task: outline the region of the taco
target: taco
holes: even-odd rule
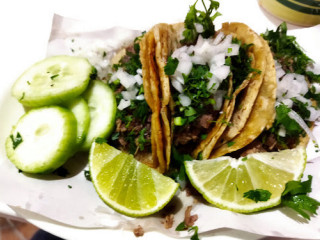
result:
[[[319,108],[319,75],[313,71],[313,62],[302,50],[296,42],[294,36],[288,36],[286,24],[282,23],[276,31],[268,30],[261,36],[267,41],[272,53],[272,60],[275,64],[277,84],[275,113],[276,117],[270,129],[265,129],[259,137],[251,144],[244,149],[241,154],[245,154],[258,151],[276,151],[294,148],[300,146],[306,147],[310,138],[317,149],[318,147],[317,141],[312,133],[312,129],[316,120],[320,117]]]
[[[160,122],[160,94],[158,73],[153,58],[148,58],[155,53],[154,35],[149,32],[147,34],[135,39],[133,45],[121,50],[113,59],[113,67],[114,71],[109,81],[115,93],[118,106],[118,110],[116,116],[116,128],[110,140],[110,144],[119,149],[134,155],[136,159],[151,167],[156,169],[160,172],[164,172],[166,168],[166,161],[163,152],[163,145],[162,128]]]
[[[241,97],[239,98],[237,103],[239,107],[234,111],[230,125],[222,135],[219,140],[219,145],[217,145],[210,156],[212,158],[224,155],[228,153],[233,152],[246,146],[258,137],[265,129],[269,129],[272,125],[275,115],[276,83],[276,72],[272,54],[268,45],[262,37],[258,36],[254,44],[259,47],[254,54],[257,69],[264,69],[264,71],[252,78],[248,86]],[[243,24],[237,23],[231,23],[229,24],[224,24],[222,28],[224,32],[237,32],[245,42],[247,39],[247,33],[249,28]]]
[[[239,134],[249,116],[264,78],[267,62],[266,56],[267,51],[263,39],[244,24],[236,23],[225,23],[221,30],[204,39],[200,33],[196,41],[187,45],[181,44],[176,44],[165,68],[166,73],[170,76],[171,90],[171,95],[174,105],[171,115],[173,124],[172,145],[180,152],[192,154],[194,158],[208,159],[217,143],[221,145],[229,139],[221,139],[222,135],[228,130]],[[185,29],[182,24],[172,27],[176,33],[170,42],[181,43],[178,38]],[[243,112],[234,118],[234,113]],[[240,105],[246,106],[244,108],[234,107]]]
[[[299,146],[306,147],[310,138],[317,149],[318,148],[317,139],[312,135],[312,130],[314,123],[320,116],[318,109],[319,103],[319,90],[318,75],[313,72],[313,61],[305,55],[295,41],[295,37],[287,35],[286,23],[282,23],[275,31],[271,30],[262,35],[268,48],[270,48],[270,52],[267,56],[267,71],[256,101],[253,106],[251,114],[243,129],[239,135],[230,141],[234,141],[235,148],[231,147],[232,151],[238,150],[233,154],[244,156],[250,153],[269,151],[276,151],[295,148]],[[230,152],[230,147],[223,145],[213,151],[212,157],[220,156]],[[267,121],[266,117],[272,114],[276,115],[274,121]],[[271,98],[275,100],[275,105],[269,107],[264,103],[269,103]],[[276,79],[277,83],[276,91],[270,91],[275,84],[273,79]],[[258,126],[265,126],[264,129],[257,129]],[[274,64],[276,71],[270,70]],[[258,132],[262,132],[258,137],[254,137]]]

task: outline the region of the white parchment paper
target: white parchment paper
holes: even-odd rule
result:
[[[162,232],[171,236],[185,236],[186,232],[174,232],[175,226],[182,221],[186,206],[193,205],[192,214],[198,214],[199,218],[196,223],[199,228],[199,232],[206,232],[221,228],[231,228],[268,236],[320,239],[320,216],[314,216],[308,222],[289,209],[283,208],[276,208],[253,214],[240,214],[219,209],[203,203],[194,203],[192,198],[186,196],[184,192],[179,192],[167,208],[174,208],[175,216],[175,223],[173,228],[166,230],[162,224],[164,211],[150,217],[136,219],[123,216],[105,205],[99,198],[94,189],[91,182],[86,180],[84,173],[87,167],[87,156],[78,155],[69,160],[65,167],[70,172],[66,178],[53,175],[36,178],[20,173],[5,156],[4,143],[5,139],[9,134],[11,127],[23,113],[21,105],[6,92],[5,101],[0,103],[1,124],[0,129],[0,201],[4,202],[10,206],[16,207],[33,212],[67,225],[82,228],[98,228],[131,229],[141,224],[145,231],[154,230]],[[114,53],[140,34],[140,30],[131,30],[123,28],[95,29],[80,22],[55,15],[48,47],[47,55],[70,54],[75,54],[73,47],[80,48],[84,46],[91,47],[99,52],[104,48],[107,52],[105,59],[106,68],[101,71],[106,70],[109,62]],[[296,30],[289,33],[297,36],[299,43],[313,59],[319,62],[320,56],[320,51],[315,51],[320,41],[320,26]],[[311,174],[313,178],[313,190],[311,196],[320,201],[320,159],[311,143],[308,148],[308,162],[305,172],[305,176]],[[314,133],[318,140],[320,137],[320,128],[316,126]]]

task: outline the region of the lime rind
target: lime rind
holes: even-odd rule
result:
[[[281,201],[281,194],[285,187],[286,182],[293,180],[300,180],[306,165],[306,161],[307,157],[305,148],[299,148],[272,153],[257,153],[248,155],[245,161],[228,157],[222,157],[211,160],[199,161],[197,160],[185,162],[186,172],[192,185],[198,190],[208,202],[222,209],[230,210],[235,212],[248,213],[259,211],[279,205]],[[271,198],[267,201],[263,201],[255,202],[249,199],[243,197],[243,193],[252,189],[260,189],[267,189],[272,193]],[[203,176],[209,173],[212,168],[214,173],[209,176]],[[264,167],[257,169],[257,161]],[[286,170],[286,166],[293,163],[295,167],[290,166]],[[268,174],[263,174],[258,171],[264,171],[266,170]],[[270,174],[272,168],[275,175]],[[203,170],[201,172],[201,165],[204,165]],[[220,165],[220,169],[213,168]],[[280,175],[286,173],[285,177]],[[278,181],[276,185],[274,179]],[[287,164],[283,164],[284,160]],[[225,163],[228,159],[228,164]],[[223,161],[224,165],[221,164]]]
[[[155,170],[139,162],[130,155],[121,152],[105,143],[99,143],[93,142],[90,150],[89,159],[89,165],[91,177],[95,189],[102,201],[116,211],[130,217],[141,217],[150,215],[159,211],[172,199],[180,185],[168,177],[164,176]]]

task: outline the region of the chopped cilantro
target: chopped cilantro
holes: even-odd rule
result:
[[[108,141],[104,138],[99,137],[95,139],[95,142],[99,144],[102,144],[107,142]]]
[[[291,100],[292,100],[294,104],[293,109],[304,119],[308,119],[310,116],[310,112],[307,107],[308,107],[308,103],[304,103],[295,98],[291,98]]]
[[[140,119],[142,123],[142,124],[146,124],[145,123],[151,111],[149,107],[149,106],[145,100],[132,100],[131,103],[130,107],[129,107],[132,111],[133,115],[136,119]]]
[[[96,68],[94,67],[92,67],[92,70],[90,74],[90,80],[95,80],[97,78],[98,72]]]
[[[116,140],[119,138],[119,134],[121,133],[118,132],[114,132],[111,137],[111,140],[115,141]]]
[[[172,178],[178,182],[186,182],[187,178],[185,171],[184,161],[190,161],[194,159],[189,155],[187,154],[182,154],[178,152],[178,150],[174,147],[172,147],[172,155],[171,153],[172,159],[170,163],[170,168],[167,174],[168,176]]]
[[[186,122],[187,120],[186,119],[179,116],[180,117],[175,117],[174,120],[174,125],[177,126],[183,126]]]
[[[320,94],[316,93],[316,90],[314,86],[312,86],[304,97],[308,98],[306,99],[311,99],[315,101],[316,101],[317,106],[319,109],[320,105]]]
[[[23,141],[22,137],[18,131],[15,137],[11,134],[10,137],[12,141],[13,147],[13,149],[16,149]]]
[[[196,29],[195,24],[201,24],[203,27],[203,32],[201,33],[202,37],[207,38],[214,35],[215,33],[215,27],[213,23],[216,17],[222,15],[218,12],[212,15],[213,11],[213,10],[217,10],[219,7],[219,2],[213,0],[209,0],[210,4],[209,9],[204,2],[204,0],[202,0],[203,8],[204,6],[205,11],[201,11],[196,9],[196,5],[198,1],[197,1],[191,6],[190,7],[189,11],[186,16],[184,23],[185,27],[185,29],[183,32],[184,39],[180,42],[188,45],[195,42],[199,34]]]
[[[311,82],[315,82],[320,83],[320,74],[316,74],[310,71],[306,71],[305,75],[306,75]]]
[[[249,157],[245,157],[241,158],[242,161],[246,161],[248,158]]]
[[[240,43],[242,42],[235,38],[234,37],[233,42],[234,43],[241,45],[240,46],[238,55],[233,56],[226,60],[227,65],[229,65],[232,73],[232,78],[234,85],[235,90],[238,86],[240,86],[243,81],[247,78],[250,73],[260,74],[260,70],[256,69],[251,68],[252,57],[251,59],[248,55],[248,52],[253,44],[248,44]]]
[[[288,72],[293,72],[304,75],[308,75],[306,71],[308,65],[314,62],[310,59],[303,51],[296,41],[296,37],[287,35],[287,26],[285,22],[281,23],[275,31],[271,30],[267,30],[262,36],[265,40],[267,40],[276,60],[278,60],[284,69]],[[314,76],[311,74],[309,75],[311,81],[318,79],[319,81],[320,76]]]
[[[288,114],[291,110],[289,107],[284,104],[279,104],[276,108],[276,117],[275,121],[274,126],[279,127],[280,127],[280,125],[284,126],[286,130],[286,135],[291,136],[295,136],[299,135],[303,133],[303,130],[297,122],[293,119],[288,116]]]
[[[194,232],[190,239],[193,240],[199,240],[198,231],[198,226],[193,226],[188,229],[189,232],[193,230],[194,230]]]
[[[55,74],[55,75],[50,76],[51,80],[53,80],[59,76],[59,74]]]
[[[310,220],[310,214],[316,214],[316,211],[320,205],[320,202],[306,195],[311,192],[312,188],[311,190],[312,177],[313,176],[309,175],[308,180],[301,182],[303,181],[289,181],[286,185],[286,187],[282,195],[281,201],[282,205],[289,207],[296,211],[299,214],[306,219]]]
[[[187,229],[188,227],[185,223],[183,220],[180,224],[179,223],[175,230],[176,231],[183,231]]]
[[[195,115],[197,113],[195,109],[192,107],[187,107],[184,111],[185,116],[187,116],[187,117]]]
[[[136,150],[137,150],[137,146],[135,141],[137,136],[137,133],[133,130],[129,132],[125,137],[125,139],[128,143],[128,150],[130,154],[135,154]]]
[[[145,137],[145,135],[147,130],[148,129],[144,128],[140,131],[140,134],[138,138],[139,148],[142,152],[145,148],[145,144],[150,142],[150,140],[147,140]]]
[[[189,227],[186,225],[184,221],[183,221],[176,227],[175,231],[183,231],[188,230],[188,232],[193,231],[194,231],[194,233],[191,237],[190,239],[193,240],[199,240],[198,232],[198,228],[197,226],[193,226]]]
[[[167,63],[165,67],[164,68],[166,74],[168,75],[172,75],[174,74],[177,67],[179,63],[179,60],[177,58],[173,58],[170,56],[167,61]]]
[[[211,100],[212,94],[207,86],[208,80],[212,75],[209,70],[211,69],[206,65],[193,65],[191,72],[188,76],[184,75],[185,86],[184,91],[184,95],[188,96],[192,100],[191,105],[187,108],[183,107],[179,100],[179,93],[177,92],[173,94],[173,98],[176,103],[176,107],[181,110],[175,112],[175,125],[182,126],[191,122],[195,120],[197,117],[206,112],[206,106],[211,105],[213,101]]]
[[[92,181],[91,177],[90,172],[89,170],[85,170],[84,173],[84,177],[85,175],[86,180],[91,181]]]
[[[208,134],[203,134],[200,136],[201,140],[203,140],[207,138]]]
[[[23,100],[25,97],[25,92],[23,92],[21,97],[20,97],[19,101]]]
[[[270,199],[271,195],[271,194],[268,190],[260,189],[254,189],[256,190],[251,190],[243,194],[243,197],[251,199],[256,202],[261,201],[268,201]]]
[[[139,42],[141,38],[144,35],[140,35],[142,36],[138,37],[134,40],[133,51],[129,50],[126,51],[126,56],[121,59],[119,64],[114,64],[113,67],[117,71],[120,67],[124,69],[124,71],[125,71],[131,75],[135,75],[137,74],[137,70],[142,68],[142,64],[141,63],[139,54],[140,50],[140,47]]]
[[[232,141],[228,142],[227,141],[227,146],[230,147],[234,145],[236,143]]]

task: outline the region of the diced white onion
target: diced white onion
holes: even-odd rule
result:
[[[222,80],[228,77],[228,76],[230,72],[230,66],[222,65],[224,66],[216,67],[218,68],[213,68],[213,70],[211,71],[218,79]]]
[[[179,59],[181,54],[186,52],[188,48],[187,46],[183,46],[183,47],[177,49],[173,52],[172,57],[173,58],[177,58]]]
[[[138,74],[142,76],[142,69],[137,69],[137,74]]]
[[[221,80],[219,79],[214,75],[209,79],[208,85],[207,83],[207,88],[210,92],[214,93],[218,88],[220,86]]]
[[[306,72],[307,71],[309,71],[315,74],[319,75],[320,73],[320,64],[318,64],[314,63],[314,64],[307,66]]]
[[[179,92],[182,93],[183,91],[183,86],[182,85],[178,80],[174,79],[171,81],[172,86]]]
[[[292,108],[293,104],[293,101],[290,99],[283,99],[281,102],[285,105],[290,108]]]
[[[173,76],[171,81],[172,85],[178,92],[183,93],[184,81],[183,75],[189,75],[192,69],[193,65],[197,64],[202,65],[210,65],[210,71],[214,76],[208,81],[207,87],[214,93],[220,85],[222,81],[228,77],[230,73],[230,66],[225,65],[227,56],[231,56],[239,54],[240,45],[232,43],[232,35],[225,36],[221,31],[216,38],[205,39],[200,35],[195,45],[189,46],[184,46],[175,50],[172,55],[172,58],[178,58],[179,63]],[[213,84],[215,86],[212,88]]]
[[[122,85],[127,89],[131,87],[136,83],[136,79],[131,75],[120,68],[115,74],[113,74],[110,80],[110,82],[112,82],[118,79],[120,80],[121,85]]]
[[[300,95],[305,95],[308,91],[308,85],[303,75],[301,75],[293,73],[288,73],[283,77],[281,81],[278,81],[277,90],[277,98],[279,99],[296,97]]]
[[[276,78],[279,79],[285,75],[285,71],[281,68],[277,68],[279,69],[276,69]]]
[[[141,95],[136,96],[136,100],[144,100],[145,98],[143,94],[139,94]]]
[[[192,56],[191,59],[192,63],[196,64],[205,65],[206,63],[206,58],[205,60],[202,56],[196,55]]]
[[[223,48],[223,51],[227,50],[232,44],[232,35],[227,35],[222,41],[219,45],[216,46],[219,46],[222,50]]]
[[[314,143],[317,143],[317,141],[311,130],[310,130],[308,126],[305,122],[300,116],[301,115],[297,114],[294,110],[291,110],[288,114],[289,117],[297,122],[299,125],[307,134]]]
[[[213,45],[217,45],[223,40],[224,36],[225,36],[223,32],[219,32],[219,33],[216,37],[213,42]]]
[[[190,105],[191,103],[191,99],[187,96],[183,94],[180,94],[178,97],[180,101],[181,105],[186,107]]]
[[[179,61],[179,63],[177,67],[176,71],[182,74],[189,75],[190,71],[191,73],[192,65],[193,67],[191,60],[190,62],[190,58],[189,60],[185,60]]]
[[[131,102],[130,100],[126,101],[128,100],[121,99],[119,104],[118,107],[119,110],[122,110],[130,106]]]
[[[215,104],[213,106],[214,110],[220,110],[222,106],[224,98],[224,96],[225,96],[227,92],[223,90],[217,90],[215,94],[214,95]]]
[[[218,54],[213,56],[210,61],[210,65],[214,65],[218,67],[223,66],[225,64],[225,60],[226,54],[224,53],[220,53]]]
[[[197,32],[198,33],[202,33],[204,29],[203,25],[199,23],[195,23],[194,25]]]
[[[231,44],[230,48],[229,46],[226,52],[226,55],[229,56],[234,56],[239,54],[240,45],[236,44]]]
[[[284,126],[282,125],[281,124],[278,132],[278,135],[281,137],[285,137],[286,135],[286,130]]]
[[[122,91],[121,93],[123,97],[124,100],[132,100],[136,98],[136,94],[138,93],[138,89],[134,88],[132,89],[128,89],[128,91]]]
[[[174,79],[175,79],[183,85],[184,85],[184,79],[182,75],[183,74],[176,74],[174,75]]]
[[[318,94],[320,93],[320,84],[318,83],[312,83],[311,86],[311,88],[314,88],[315,92],[313,93]]]
[[[318,110],[312,107],[309,107],[308,110],[310,111],[310,115],[308,119],[306,120],[314,122],[318,120],[320,117],[320,110]]]
[[[143,81],[141,75],[138,74],[134,76],[134,77],[136,81],[139,86],[143,84]]]

